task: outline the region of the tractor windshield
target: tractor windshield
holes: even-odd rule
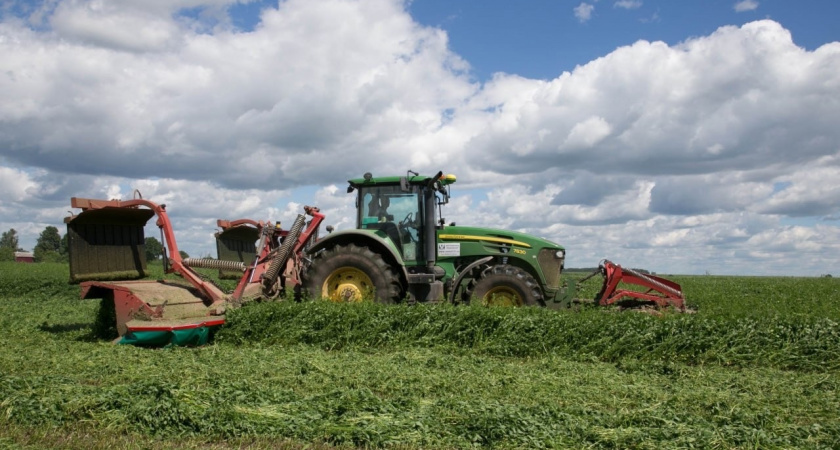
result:
[[[359,193],[358,218],[357,229],[374,229],[383,231],[387,236],[401,252],[405,260],[417,260],[422,258],[422,247],[419,243],[422,231],[422,203],[423,199],[418,189],[413,189],[409,192],[404,191],[398,186],[372,186],[360,188]]]

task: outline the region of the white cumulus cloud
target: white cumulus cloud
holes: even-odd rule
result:
[[[169,206],[182,247],[192,253],[213,252],[211,236],[217,217],[291,221],[304,204],[318,204],[337,228],[352,226],[354,205],[343,181],[369,171],[377,175],[399,175],[408,170],[458,174],[453,200],[444,213],[449,222],[524,230],[568,246],[570,265],[591,266],[604,256],[639,267],[693,273],[770,273],[769,255],[792,262],[797,274],[823,273],[837,258],[840,242],[836,217],[840,216],[840,129],[836,125],[840,94],[840,42],[830,42],[810,50],[798,45],[781,23],[767,20],[726,27],[676,44],[639,40],[545,81],[501,73],[482,83],[471,77],[469,63],[451,50],[446,32],[414,22],[402,0],[286,0],[263,10],[253,30],[239,30],[229,24],[226,1],[178,0],[109,2],[72,0],[46,2],[22,18],[5,15],[0,25],[0,231],[14,227],[29,248],[45,225],[60,225],[72,197],[131,197],[133,190]],[[583,2],[574,11],[583,22],[591,18],[594,4]],[[637,2],[615,2],[615,7],[630,8]]]
[[[752,11],[757,9],[759,5],[759,2],[755,0],[741,0],[734,5],[734,11],[739,12]]]
[[[586,22],[590,20],[595,7],[593,4],[582,2],[577,6],[573,9],[575,17],[581,22]]]
[[[643,3],[638,0],[619,0],[614,3],[614,7],[626,9],[637,9],[641,7]]]

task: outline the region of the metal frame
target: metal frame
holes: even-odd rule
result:
[[[625,268],[608,260],[604,260],[600,265],[600,269],[605,279],[601,292],[596,299],[597,303],[602,306],[611,305],[627,299],[632,298],[645,302],[655,303],[659,308],[665,308],[671,306],[685,313],[685,299],[680,285],[672,281],[653,275],[643,274],[631,269]],[[642,292],[617,288],[620,283],[630,284],[645,287],[648,291]]]

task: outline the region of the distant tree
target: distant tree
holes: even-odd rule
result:
[[[146,237],[145,240],[145,253],[147,261],[155,261],[159,259],[163,251],[163,247],[160,241],[153,237]]]
[[[68,235],[66,232],[62,237],[60,243],[59,254],[63,255],[68,255],[69,252]]]
[[[60,255],[58,251],[46,250],[41,249],[43,248],[35,248],[33,252],[34,260],[37,262],[49,262],[53,263],[66,262],[67,258],[64,256]]]
[[[0,236],[0,248],[5,249],[9,249],[13,252],[20,251],[19,247],[19,239],[16,231],[13,227]]]
[[[61,237],[56,227],[48,225],[40,235],[33,250],[35,262],[59,262],[63,260],[62,254],[60,254],[61,242]]]
[[[14,261],[14,253],[15,253],[13,249],[5,247],[0,247],[0,261]]]
[[[182,259],[186,259],[189,258],[189,254],[186,252],[182,250],[179,250],[179,254]]]
[[[38,237],[35,248],[41,248],[45,250],[59,252],[61,245],[61,237],[56,227],[52,226],[47,226]]]

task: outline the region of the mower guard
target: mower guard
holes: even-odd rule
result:
[[[218,260],[241,262],[247,265],[251,264],[257,256],[256,243],[260,236],[264,224],[252,220],[244,219],[230,221],[219,219],[216,224],[222,229],[215,234]],[[219,269],[219,277],[227,279],[239,279],[242,275],[242,271]]]
[[[130,328],[127,332],[117,343],[124,344],[151,347],[194,346],[200,346],[206,344],[209,340],[213,332],[216,328],[224,323],[223,319],[217,320],[210,320],[197,324],[191,324],[174,327],[144,327]]]
[[[202,298],[194,288],[175,281],[142,281],[103,282],[91,281],[81,283],[81,299],[100,298],[114,305],[117,332],[122,337],[120,343],[154,346],[169,345],[200,345],[207,342],[211,328],[224,324],[223,310],[208,305],[208,301]]]
[[[87,280],[109,280],[136,279],[146,276],[146,264],[144,226],[156,213],[148,209],[126,208],[104,208],[84,211],[77,215],[66,217],[70,269],[70,281],[76,283]]]

